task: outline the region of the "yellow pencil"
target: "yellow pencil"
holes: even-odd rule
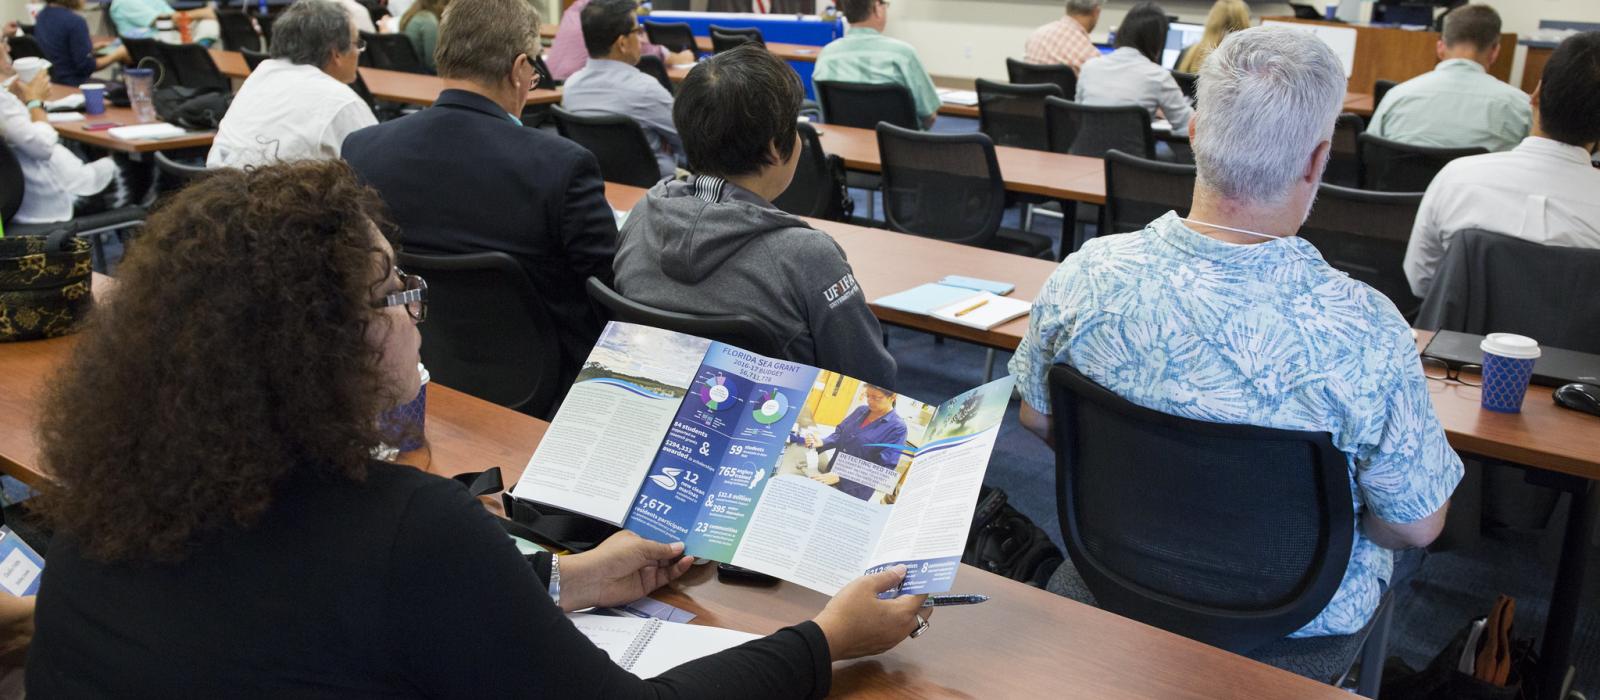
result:
[[[960,317],[977,309],[987,304],[989,300],[985,298],[970,306],[962,310],[958,311],[953,315],[956,317]]]

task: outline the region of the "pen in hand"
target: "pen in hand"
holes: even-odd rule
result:
[[[981,594],[947,594],[943,595],[928,595],[921,607],[936,607],[977,604],[989,600],[989,596]]]

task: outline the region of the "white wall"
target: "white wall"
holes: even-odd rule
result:
[[[1023,45],[1031,30],[1062,15],[1065,2],[1058,0],[896,0],[891,4],[888,34],[913,43],[930,74],[948,77],[1006,79],[1004,58],[1021,58]],[[1600,0],[1483,0],[1502,14],[1506,31],[1523,35],[1537,28],[1540,19],[1600,22]],[[1164,0],[1161,4],[1168,13],[1190,22],[1201,23],[1212,3],[1208,0]],[[1101,40],[1135,2],[1131,0],[1107,0],[1095,38]],[[1250,2],[1253,16],[1292,14],[1286,3]],[[1515,85],[1521,81],[1521,49],[1511,75]],[[1305,0],[1316,5],[1319,0]]]

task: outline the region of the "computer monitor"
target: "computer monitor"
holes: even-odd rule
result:
[[[1162,66],[1168,69],[1175,69],[1182,50],[1200,41],[1204,32],[1204,25],[1174,22],[1169,25],[1167,41],[1163,51]]]

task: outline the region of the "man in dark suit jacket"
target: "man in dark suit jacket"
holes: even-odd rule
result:
[[[522,125],[517,117],[537,77],[532,62],[540,47],[538,15],[522,0],[475,0],[445,13],[435,56],[445,88],[432,107],[400,119],[361,130],[346,139],[341,154],[366,181],[380,192],[401,232],[401,241],[410,251],[449,254],[495,251],[508,253],[520,261],[560,330],[563,376],[572,379],[604,326],[586,298],[585,279],[593,274],[610,284],[617,231],[595,156],[564,138]]]

